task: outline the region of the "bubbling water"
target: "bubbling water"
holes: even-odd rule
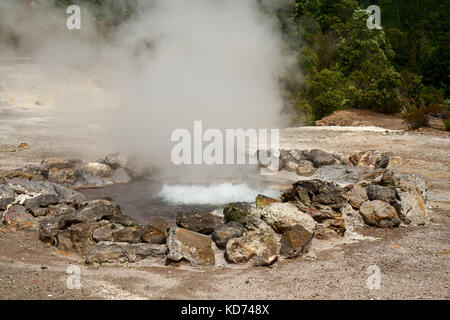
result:
[[[157,194],[162,200],[171,204],[182,205],[223,205],[232,202],[255,202],[255,199],[258,194],[263,194],[270,197],[278,197],[280,191],[264,188],[252,187],[245,183],[234,184],[230,183],[214,183],[207,185],[165,184]]]

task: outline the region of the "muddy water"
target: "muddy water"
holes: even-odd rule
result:
[[[182,205],[175,205],[166,202],[157,195],[163,185],[162,183],[150,182],[142,180],[133,182],[128,184],[119,184],[103,188],[93,189],[88,189],[78,190],[91,198],[106,197],[110,197],[116,201],[120,206],[123,213],[143,224],[147,223],[149,217],[156,216],[164,217],[168,224],[175,225],[176,216],[180,213],[188,210],[211,209],[216,209],[216,206]]]
[[[214,186],[214,182],[200,183],[172,183],[168,184],[157,180],[151,181],[143,180],[139,180],[126,184],[117,184],[103,188],[78,190],[90,198],[109,197],[113,199],[120,205],[122,212],[138,221],[139,223],[146,224],[149,217],[156,216],[164,217],[169,224],[175,225],[177,215],[183,212],[195,210],[216,210],[221,213],[225,205],[230,202],[241,201],[249,201],[249,194],[235,194],[230,197],[223,197],[224,201],[220,201],[223,188],[217,189],[217,194]],[[169,185],[186,186],[186,193],[189,192],[191,186],[211,188],[212,196],[211,204],[206,204],[200,201],[187,204],[169,201],[161,197],[160,190]],[[277,196],[278,190],[269,189],[269,186],[264,182],[253,180],[245,183],[245,187],[250,190],[252,199],[259,193],[263,193],[273,196]],[[229,189],[235,192],[234,188],[240,188],[243,184],[233,184],[229,183]],[[179,195],[182,199],[184,195]]]

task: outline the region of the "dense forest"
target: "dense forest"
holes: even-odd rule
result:
[[[409,121],[413,128],[427,125],[427,114],[442,117],[450,128],[449,114],[450,40],[449,26],[450,22],[450,1],[432,0],[265,0],[257,0],[264,13],[276,17],[284,38],[285,50],[295,56],[298,67],[285,79],[281,79],[285,93],[288,108],[295,111],[299,122],[309,124],[340,109],[351,108],[368,109],[385,113],[402,113]],[[54,0],[61,7],[71,4],[89,5],[97,13],[96,22],[99,28],[105,30],[112,28],[133,15],[138,0]],[[372,4],[378,5],[381,10],[381,29],[369,29],[366,22],[370,15],[366,8]]]

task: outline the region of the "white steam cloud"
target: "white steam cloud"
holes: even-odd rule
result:
[[[123,152],[145,156],[149,162],[160,164],[170,162],[171,132],[177,128],[192,129],[194,120],[202,120],[205,128],[279,128],[284,122],[281,110],[283,104],[279,80],[284,75],[290,60],[282,51],[281,39],[274,21],[261,13],[255,0],[189,0],[170,0],[140,1],[136,15],[119,27],[111,30],[107,38],[100,35],[91,21],[93,17],[86,8],[82,8],[82,28],[78,31],[68,31],[65,26],[66,12],[47,3],[30,11],[25,10],[21,1],[2,0],[0,4],[0,34],[7,35],[0,38],[0,61],[9,59],[14,63],[31,63],[14,59],[25,56],[40,57],[32,62],[40,67],[39,78],[33,89],[60,97],[53,101],[52,107],[71,111],[75,122],[84,114],[83,121],[98,124],[108,120],[98,141]],[[4,81],[0,93],[9,84]]]

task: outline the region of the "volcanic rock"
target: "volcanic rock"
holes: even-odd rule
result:
[[[113,263],[136,262],[143,259],[151,258],[158,261],[165,261],[166,247],[165,245],[161,245],[144,243],[135,244],[116,242],[102,242],[94,244],[90,243],[87,247],[84,256],[83,256],[85,263],[89,264],[96,263]]]
[[[272,233],[265,231],[252,231],[244,234],[242,237],[231,239],[226,246],[225,257],[228,262],[238,264],[245,263],[251,260],[253,265],[258,266],[264,266],[269,265],[274,262],[278,258],[280,247],[277,240]]]
[[[305,253],[309,250],[314,233],[312,233],[300,225],[294,225],[284,232],[281,238],[280,242],[281,248],[280,253],[285,257],[290,258],[294,258],[300,256]]]
[[[114,170],[120,168],[125,168],[127,165],[128,160],[127,160],[126,156],[120,153],[116,153],[112,154],[108,154],[103,160],[97,161],[100,163],[104,164],[108,166],[112,169]]]
[[[98,229],[109,225],[110,223],[107,221],[100,221],[98,222],[89,222],[72,225],[64,230],[59,230],[57,236],[57,247],[61,250],[66,251],[75,252],[81,255],[84,253],[87,244],[92,238],[92,234]]]
[[[313,207],[317,204],[330,206],[332,209],[337,211],[348,201],[346,197],[344,189],[335,183],[325,181],[318,179],[314,179],[312,180],[301,180],[294,183],[292,188],[281,195],[282,201],[287,202],[287,201],[300,202],[306,206]]]
[[[270,197],[265,196],[261,194],[258,194],[256,198],[256,207],[258,208],[262,208],[272,203],[278,202],[278,200]]]
[[[331,165],[337,162],[336,158],[331,154],[319,149],[313,149],[308,152],[306,152],[302,153],[306,156],[307,160],[311,161],[314,165],[317,168],[322,166]]]
[[[297,169],[297,174],[301,176],[305,176],[308,177],[314,175],[314,174],[317,170],[314,166],[312,162],[307,160],[301,160],[298,162]]]
[[[173,261],[179,261],[184,260],[188,261],[195,266],[199,265],[206,266],[215,264],[214,244],[209,237],[192,231],[176,227],[174,227],[169,230],[169,235],[167,239],[167,243],[168,253],[167,258]]]
[[[262,209],[260,217],[278,233],[282,233],[287,230],[294,225],[299,224],[303,226],[307,230],[312,233],[316,225],[316,223],[312,217],[306,213],[302,212],[294,205],[290,203],[274,203]]]
[[[113,242],[122,242],[133,243],[137,243],[141,242],[141,240],[142,228],[138,227],[126,227],[118,230],[114,230],[111,235],[112,235],[112,238]]]
[[[379,200],[375,200],[371,201],[367,201],[362,204],[360,208],[360,212],[366,224],[382,228],[388,228],[397,227],[401,222],[399,218],[395,209],[389,204]]]
[[[406,224],[415,226],[427,224],[431,221],[430,216],[426,209],[425,203],[421,195],[415,192],[407,192],[397,191],[397,195],[399,199],[394,204],[400,219]]]
[[[212,211],[203,211],[201,212],[188,212],[182,213],[177,216],[176,222],[179,227],[196,232],[205,234],[209,234],[213,232],[215,228],[223,223],[223,218],[218,216]]]
[[[242,236],[242,235],[244,231],[244,227],[240,223],[234,222],[228,222],[217,227],[214,231],[211,236],[213,240],[219,248],[225,248],[229,240],[235,238]]]
[[[223,213],[226,221],[232,221],[241,222],[245,220],[243,219],[251,214],[251,208],[252,208],[250,204],[246,202],[238,202],[234,203],[230,203],[223,209]]]
[[[360,205],[364,202],[368,200],[369,200],[366,189],[361,186],[357,184],[355,184],[347,193],[346,195],[348,199],[349,204],[354,208],[359,209]]]
[[[4,184],[0,184],[0,210],[6,210],[9,204],[10,204],[14,203],[15,199],[15,197],[14,190],[8,185]]]
[[[396,193],[393,189],[386,187],[374,184],[370,184],[366,189],[369,200],[380,200],[384,202],[391,203],[395,201],[396,197]]]
[[[28,213],[26,207],[19,205],[13,205],[6,210],[3,214],[1,218],[2,222],[6,225],[22,229],[25,228],[35,228],[39,226],[36,220],[32,215]]]
[[[168,231],[170,227],[164,219],[159,217],[151,217],[148,222],[141,236],[143,241],[148,243],[157,244],[164,244],[168,235]]]

